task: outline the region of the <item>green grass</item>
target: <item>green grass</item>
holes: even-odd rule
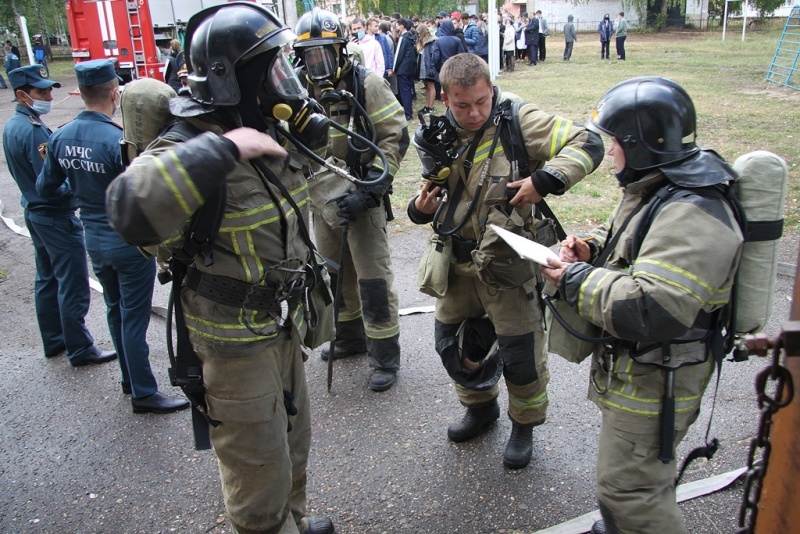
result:
[[[58,80],[66,78],[75,77],[75,73],[74,68],[75,64],[72,58],[57,58],[52,61],[48,61],[48,69],[50,78]]]
[[[599,44],[594,34],[579,34],[571,62],[562,62],[563,42],[560,35],[548,38],[548,60],[535,67],[528,67],[519,62],[513,74],[502,73],[496,82],[503,90],[515,93],[545,110],[580,122],[589,117],[597,101],[615,83],[635,76],[652,75],[667,77],[681,84],[692,97],[698,114],[698,142],[705,148],[713,148],[731,163],[740,155],[755,150],[769,150],[783,157],[789,166],[789,191],[786,203],[785,233],[800,232],[800,148],[800,92],[765,82],[781,31],[751,32],[743,44],[740,34],[729,32],[724,43],[719,33],[701,33],[679,32],[629,35],[626,45],[627,61],[600,61]],[[605,219],[620,197],[610,158],[606,159],[598,170],[563,196],[548,200],[566,227],[574,229],[589,227]],[[420,167],[415,151],[411,148],[395,181],[395,205],[404,208],[419,186]],[[415,108],[423,107],[420,85]],[[437,102],[437,111],[443,111],[442,103]]]

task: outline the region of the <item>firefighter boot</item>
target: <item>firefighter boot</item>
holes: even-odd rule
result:
[[[606,530],[605,523],[602,519],[597,521],[592,525],[591,529],[590,534],[606,534]]]
[[[386,339],[376,339],[368,338],[367,341],[369,360],[370,366],[374,368],[370,381],[369,388],[373,391],[379,392],[389,390],[396,381],[397,371],[400,366],[400,357],[399,334]]]
[[[448,437],[451,441],[458,442],[466,441],[476,436],[499,418],[499,406],[497,400],[493,400],[485,403],[468,406],[467,411],[460,421],[454,423],[449,426],[447,431]]]
[[[367,352],[367,340],[364,328],[363,320],[360,316],[359,318],[351,321],[339,322],[336,326],[336,338],[334,360],[357,355]],[[322,360],[327,361],[330,354],[330,347],[327,343],[321,351],[321,356]]]
[[[527,466],[530,461],[532,454],[532,432],[537,423],[523,424],[518,423],[512,419],[512,431],[503,456],[503,464],[510,469],[521,469]]]

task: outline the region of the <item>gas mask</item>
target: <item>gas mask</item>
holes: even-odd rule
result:
[[[321,91],[320,100],[324,105],[335,104],[342,100],[342,95],[336,91],[334,86],[341,73],[338,54],[333,45],[322,45],[304,48],[302,60],[306,70],[308,80],[312,83],[319,87]]]
[[[264,117],[287,122],[292,133],[305,145],[313,150],[320,148],[327,145],[329,120],[324,114],[322,109],[317,102],[309,98],[307,92],[300,82],[283,50],[280,50],[275,56],[258,86],[258,107]]]
[[[454,158],[455,143],[457,139],[457,131],[446,117],[430,115],[428,117],[429,122],[425,123],[425,115],[419,113],[419,119],[421,124],[417,129],[411,143],[416,149],[422,165],[422,178],[430,180],[440,187],[444,185],[450,173],[450,166]]]

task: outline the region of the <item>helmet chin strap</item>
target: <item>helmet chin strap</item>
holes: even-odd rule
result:
[[[267,52],[259,55],[237,69],[236,76],[241,95],[238,107],[241,117],[243,126],[250,127],[263,132],[267,131],[268,125],[264,112],[259,104],[259,91],[268,67],[276,54]]]
[[[620,185],[625,186],[629,185],[638,181],[648,174],[651,169],[637,170],[631,168],[627,166],[620,172],[615,174],[615,176],[620,184]]]

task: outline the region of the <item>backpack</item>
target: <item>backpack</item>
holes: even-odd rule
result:
[[[758,151],[740,156],[732,167],[739,176],[731,183],[704,187],[690,188],[668,183],[656,192],[633,237],[632,258],[636,258],[641,243],[652,221],[661,209],[673,201],[690,198],[695,195],[720,198],[729,205],[744,237],[743,251],[737,269],[729,302],[712,314],[712,321],[705,341],[708,353],[714,358],[717,374],[715,390],[719,388],[722,362],[726,354],[732,353],[732,361],[743,361],[747,359],[747,350],[734,347],[737,339],[743,334],[756,332],[765,326],[769,319],[776,282],[778,255],[778,241],[782,234],[784,206],[788,179],[788,169],[783,159],[769,152]],[[673,422],[675,406],[664,404],[661,428],[661,453],[659,457],[663,462],[672,460],[671,444],[674,434]],[[711,460],[719,446],[717,438],[708,439],[713,417],[713,411],[709,417],[705,444],[690,451],[678,472],[676,487],[689,464],[701,456]]]

